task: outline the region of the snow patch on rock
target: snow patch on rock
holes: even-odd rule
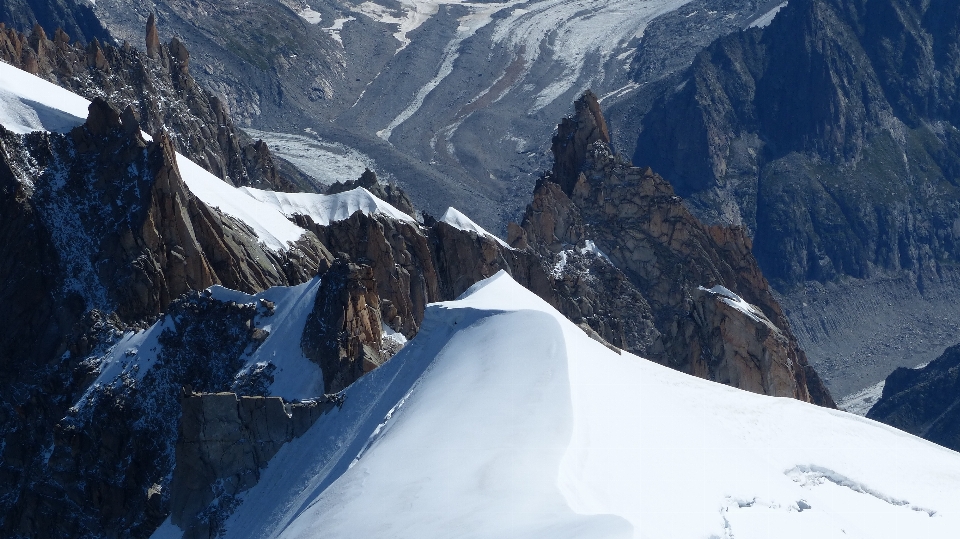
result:
[[[495,240],[503,247],[510,248],[508,244],[496,236],[488,232],[465,215],[453,207],[449,207],[439,221],[444,222],[458,229],[473,232],[481,236],[485,236]]]

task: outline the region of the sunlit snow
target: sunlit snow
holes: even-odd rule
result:
[[[344,538],[353,537],[446,538],[552,538],[619,537],[679,539],[690,538],[953,538],[960,527],[960,454],[873,421],[789,399],[762,396],[692,377],[628,354],[618,355],[595,341],[503,272],[472,287],[459,301],[430,305],[421,332],[395,357],[348,388],[344,406],[320,418],[303,437],[283,447],[227,522],[224,537]],[[177,531],[167,522],[155,538]]]
[[[479,225],[474,222],[465,215],[453,207],[449,207],[440,220],[458,229],[473,232],[481,236],[485,236],[493,239],[503,246],[509,248],[509,245],[498,237],[488,232]]]

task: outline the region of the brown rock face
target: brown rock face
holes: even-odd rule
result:
[[[542,253],[557,252],[567,246],[582,246],[590,239],[628,279],[649,305],[660,343],[646,351],[648,356],[677,369],[761,393],[792,397],[831,406],[832,400],[808,364],[751,253],[749,240],[741,228],[706,227],[689,213],[668,183],[649,169],[639,169],[612,153],[602,137],[604,123],[596,119],[599,111],[595,96],[587,92],[577,103],[577,117],[560,125],[558,137],[571,142],[566,145],[553,145],[558,159],[553,173],[540,182],[523,221],[526,241]],[[762,323],[699,290],[722,284],[758,309]],[[580,160],[570,152],[591,139]]]
[[[555,159],[553,170],[554,181],[558,182],[565,191],[569,193],[583,164],[587,148],[595,142],[609,144],[610,138],[606,123],[595,95],[588,90],[581,99],[575,103],[575,115],[571,118],[564,118],[558,126],[558,131],[553,140],[551,149]]]
[[[351,263],[339,257],[324,275],[313,309],[307,320],[301,342],[301,347],[306,357],[319,364],[323,373],[326,393],[338,393],[364,374],[378,367],[383,361],[380,351],[382,336],[381,307],[373,267]]]
[[[146,24],[146,33],[145,40],[147,56],[152,59],[156,59],[159,57],[160,49],[160,43],[158,30],[156,24],[155,14],[151,13]]]

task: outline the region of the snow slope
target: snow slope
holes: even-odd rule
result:
[[[449,207],[439,221],[444,222],[452,226],[461,230],[473,232],[481,236],[486,236],[495,240],[504,247],[509,248],[509,245],[498,237],[490,233],[455,208]]]
[[[301,438],[283,447],[226,524],[225,537],[337,538],[342,537],[526,537],[738,538],[953,538],[960,527],[960,455],[876,422],[792,400],[760,396],[688,376],[634,356],[610,352],[502,272],[472,287],[459,301],[430,305],[421,333],[394,358],[347,389],[345,406],[324,416]],[[178,536],[176,529],[167,522],[154,537]]]
[[[260,202],[270,205],[288,217],[298,214],[310,216],[315,223],[326,226],[335,221],[345,220],[358,211],[371,215],[383,215],[396,220],[411,222],[417,222],[410,216],[400,211],[388,203],[378,198],[364,188],[360,187],[346,192],[329,195],[321,195],[310,193],[289,193],[268,191],[245,187],[240,190]]]
[[[238,377],[245,372],[270,364],[274,365],[273,380],[268,389],[269,395],[280,396],[289,401],[313,398],[323,394],[323,378],[319,366],[303,355],[300,344],[307,318],[312,310],[320,281],[319,277],[306,283],[290,287],[273,287],[254,296],[215,285],[207,290],[218,301],[242,304],[259,304],[261,299],[274,303],[274,312],[268,315],[261,310],[254,320],[256,327],[267,332],[267,336],[255,350],[249,350],[242,358],[245,364],[237,373]],[[170,315],[166,315],[146,330],[126,332],[98,361],[98,376],[74,405],[75,410],[80,410],[100,387],[122,383],[125,375],[141,380],[148,371],[154,367],[163,350],[159,337],[166,330],[176,330]]]
[[[54,84],[0,61],[0,125],[15,133],[23,134],[35,131],[48,131],[65,132],[85,122],[89,101]]]

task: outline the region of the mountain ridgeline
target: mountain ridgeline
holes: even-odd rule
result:
[[[234,124],[224,103],[217,97],[198,85],[190,73],[190,55],[185,46],[175,37],[167,45],[160,42],[154,18],[149,17],[145,34],[145,51],[126,43],[119,47],[93,39],[86,44],[74,40],[63,30],[57,29],[51,41],[41,25],[34,26],[29,35],[0,25],[0,60],[51,81],[89,99],[104,98],[120,111],[129,106],[143,129],[150,134],[162,129],[167,131],[175,148],[217,176],[233,184],[287,191],[317,191],[311,179],[290,164],[274,157],[263,141],[254,141]]]
[[[289,215],[301,238],[278,251],[268,248],[247,223],[208,204],[189,189],[171,136],[161,127],[147,140],[133,103],[121,109],[98,96],[90,105],[87,121],[67,132],[0,133],[0,183],[3,187],[3,301],[7,306],[0,352],[3,450],[0,531],[11,537],[147,536],[170,514],[190,538],[215,536],[236,495],[256,483],[259,471],[280,446],[298,435],[337,401],[335,393],[384,362],[397,347],[386,342],[391,332],[410,340],[419,332],[427,303],[455,298],[476,282],[503,269],[610,348],[630,350],[686,372],[753,391],[833,406],[832,399],[804,358],[752,257],[743,231],[701,225],[680,203],[665,180],[612,156],[597,99],[589,93],[577,102],[576,115],[562,124],[554,144],[556,169],[541,181],[523,223],[512,227],[512,246],[459,220],[425,218],[423,225],[405,215],[358,211],[343,220],[322,221],[305,214]],[[290,344],[323,375],[313,403],[290,404],[291,415],[274,413],[277,402],[219,397],[208,402],[188,400],[223,391],[244,397],[267,397],[283,356],[247,364],[262,346],[267,352]],[[220,300],[203,291],[217,284],[251,294],[297,284],[311,289],[303,325],[273,339],[257,322],[292,303]],[[209,423],[183,425],[179,419],[184,410],[207,410],[216,410]],[[356,183],[376,188],[402,205],[410,203],[398,190],[375,185],[370,173]],[[226,431],[238,423],[249,436],[240,448]],[[359,187],[346,193],[307,196],[315,200],[364,192]],[[612,188],[629,195],[622,200],[604,199]]]
[[[955,269],[960,256],[960,172],[960,5],[950,0],[913,1],[907,0],[790,0],[768,27],[752,29],[720,38],[697,56],[682,84],[659,101],[645,117],[633,160],[650,164],[668,178],[697,214],[708,221],[743,224],[753,236],[755,253],[767,277],[786,290],[808,280],[829,281],[847,277],[864,278],[903,271],[913,272],[920,285],[938,280],[940,274]]]

